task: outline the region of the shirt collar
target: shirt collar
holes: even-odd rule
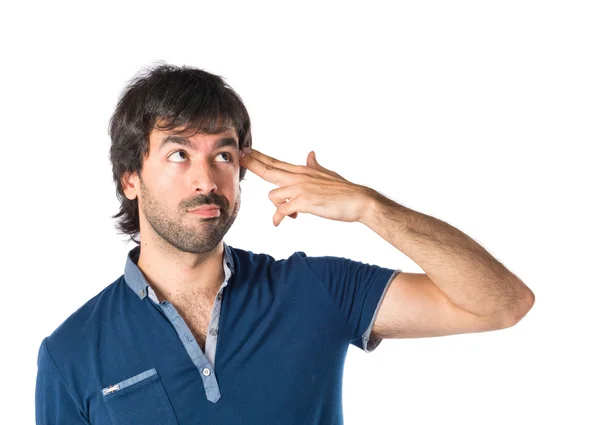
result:
[[[148,294],[148,289],[152,290],[141,271],[137,265],[140,253],[140,246],[138,245],[130,250],[127,256],[124,275],[125,280],[127,284],[136,294],[141,299],[145,298]],[[234,265],[232,251],[230,247],[223,241],[224,249],[223,263],[224,271],[226,266],[233,275],[234,272]],[[226,282],[231,274],[226,273]]]

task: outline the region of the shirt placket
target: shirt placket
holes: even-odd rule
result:
[[[226,255],[223,261],[225,274],[225,278],[214,301],[206,337],[205,349],[205,353],[203,353],[189,328],[174,306],[168,301],[159,302],[157,297],[151,286],[147,286],[148,296],[156,306],[162,310],[172,324],[190,358],[198,370],[202,379],[207,399],[215,404],[221,396],[214,369],[220,315],[224,288],[227,284],[232,273],[229,262]]]

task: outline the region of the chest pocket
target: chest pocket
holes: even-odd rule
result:
[[[168,398],[156,369],[153,368],[102,389],[103,399],[113,425],[129,425],[134,424],[155,425],[178,425],[173,408]]]

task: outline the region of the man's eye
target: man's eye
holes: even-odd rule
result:
[[[222,152],[217,155],[217,156],[224,155],[228,157],[229,158],[228,161],[232,163],[233,157],[230,153],[224,152]]]
[[[181,150],[174,152],[167,157],[170,158],[174,157],[180,159],[182,159],[182,154],[184,157],[188,155],[183,151]],[[175,160],[172,162],[182,162],[184,161]],[[175,154],[179,154],[179,156],[177,155]]]

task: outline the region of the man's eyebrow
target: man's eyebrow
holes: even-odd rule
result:
[[[178,144],[185,147],[193,148],[193,143],[188,139],[180,136],[172,135],[164,137],[158,149],[161,150],[165,146],[170,143]],[[238,148],[238,143],[236,139],[231,137],[224,137],[217,140],[214,146],[214,149],[219,149],[225,147],[232,147],[236,149]]]

